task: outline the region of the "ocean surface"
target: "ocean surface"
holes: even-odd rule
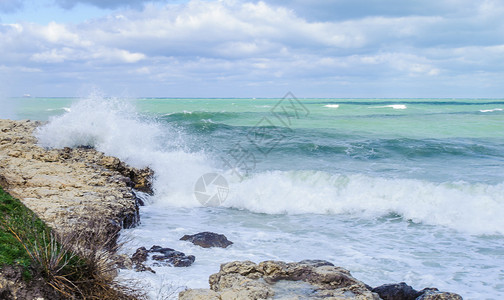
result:
[[[86,99],[62,98],[19,98],[2,100],[1,118],[49,120],[37,133],[40,144],[46,147],[58,147],[88,145],[121,159],[136,167],[151,167],[156,175],[154,183],[155,195],[147,199],[148,204],[141,208],[141,224],[136,228],[123,231],[123,238],[129,241],[122,250],[130,255],[139,247],[157,245],[168,247],[196,256],[196,262],[188,268],[152,267],[157,274],[120,271],[121,280],[136,278],[149,287],[152,299],[175,297],[182,288],[208,288],[208,276],[217,272],[221,263],[236,260],[262,261],[267,260],[299,261],[305,259],[323,259],[350,270],[354,276],[372,286],[405,281],[416,289],[433,286],[443,290],[459,293],[466,299],[504,299],[504,99],[298,99],[289,94],[279,99],[175,99],[171,98],[117,99],[92,95]],[[179,239],[184,235],[205,231],[225,234],[234,244],[226,249],[204,249]]]

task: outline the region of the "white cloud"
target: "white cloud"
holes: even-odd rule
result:
[[[498,1],[487,0],[478,5],[472,3],[473,15],[469,16],[465,8],[454,8],[451,12],[448,4],[455,0],[444,0],[436,4],[429,1],[430,6],[419,14],[411,14],[415,5],[409,4],[406,9],[409,13],[402,15],[391,8],[388,14],[377,15],[386,8],[363,8],[368,11],[354,18],[326,19],[317,20],[302,16],[295,10],[266,2],[252,2],[227,0],[215,1],[194,1],[184,4],[147,4],[141,9],[128,9],[117,11],[107,16],[78,24],[53,22],[43,25],[26,22],[0,26],[0,65],[8,66],[9,70],[26,68],[46,71],[48,78],[73,78],[97,80],[106,77],[119,81],[133,82],[146,91],[152,91],[156,83],[178,84],[182,87],[198,82],[209,91],[210,82],[216,88],[229,85],[242,86],[272,86],[276,84],[283,89],[287,86],[304,87],[300,82],[322,85],[331,90],[335,80],[346,86],[355,88],[353,82],[369,87],[374,82],[405,80],[411,77],[410,85],[438,77],[456,76],[460,73],[485,70],[497,74],[504,72],[504,63],[499,58],[503,55],[504,18],[496,18],[504,14],[503,5]],[[306,0],[295,1],[298,8],[307,6]],[[321,7],[327,7],[327,2],[315,1]],[[65,1],[68,5],[86,1]],[[118,5],[119,1],[110,1],[107,5]],[[484,18],[493,18],[487,24]]]

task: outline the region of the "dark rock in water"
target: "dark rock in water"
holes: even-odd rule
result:
[[[141,247],[136,250],[136,251],[132,256],[131,258],[132,262],[136,264],[145,262],[147,259],[149,251],[144,247]]]
[[[195,260],[195,256],[191,255],[186,256],[184,253],[170,248],[164,248],[160,246],[154,245],[148,250],[144,247],[138,248],[136,252],[132,255],[131,260],[135,265],[135,270],[140,272],[141,271],[150,271],[155,273],[151,268],[144,265],[144,262],[147,261],[148,256],[153,253],[158,253],[161,255],[152,255],[152,259],[158,262],[154,265],[158,266],[189,267]]]
[[[137,272],[143,272],[148,271],[155,274],[156,273],[153,269],[149,267],[144,265],[143,263],[138,263],[140,264],[136,264],[134,270]]]
[[[410,286],[403,282],[402,282],[398,284],[385,284],[375,288],[371,291],[378,294],[384,300],[414,300],[421,294]]]
[[[149,254],[149,249],[148,251],[145,247],[141,247],[136,250],[136,251],[132,256],[131,258],[131,262],[135,265],[133,269],[137,272],[151,271],[149,272],[156,273],[153,269],[149,267],[144,265],[144,262],[148,260],[147,259]]]
[[[463,300],[463,299],[460,295],[453,293],[446,292],[442,292],[435,288],[425,288],[418,293],[421,295],[414,300]]]
[[[159,246],[153,246],[149,251],[152,253],[160,253],[163,255],[153,255],[152,258],[157,261],[176,267],[187,267],[191,265],[195,260],[195,256],[191,255],[187,256],[182,252],[169,248],[163,248]]]
[[[200,246],[204,248],[218,247],[225,248],[234,243],[227,239],[224,235],[210,232],[204,232],[193,235],[185,235],[179,240],[186,240],[191,242],[196,245]]]

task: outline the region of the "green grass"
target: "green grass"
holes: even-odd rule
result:
[[[14,232],[23,237],[32,243],[39,239],[42,236],[49,236],[50,230],[34,213],[22,204],[19,200],[14,198],[7,193],[0,187],[0,268],[6,265],[21,266],[23,269],[23,276],[27,279],[31,278],[31,272],[33,261],[22,243],[15,237]]]

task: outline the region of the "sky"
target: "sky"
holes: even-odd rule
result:
[[[149,97],[281,97],[290,91],[298,97],[413,98],[504,98],[504,0],[272,0],[258,1],[236,0],[178,0],[153,1],[129,0],[0,0],[0,97],[13,97],[25,94],[42,97],[81,97],[95,88],[110,96]]]

